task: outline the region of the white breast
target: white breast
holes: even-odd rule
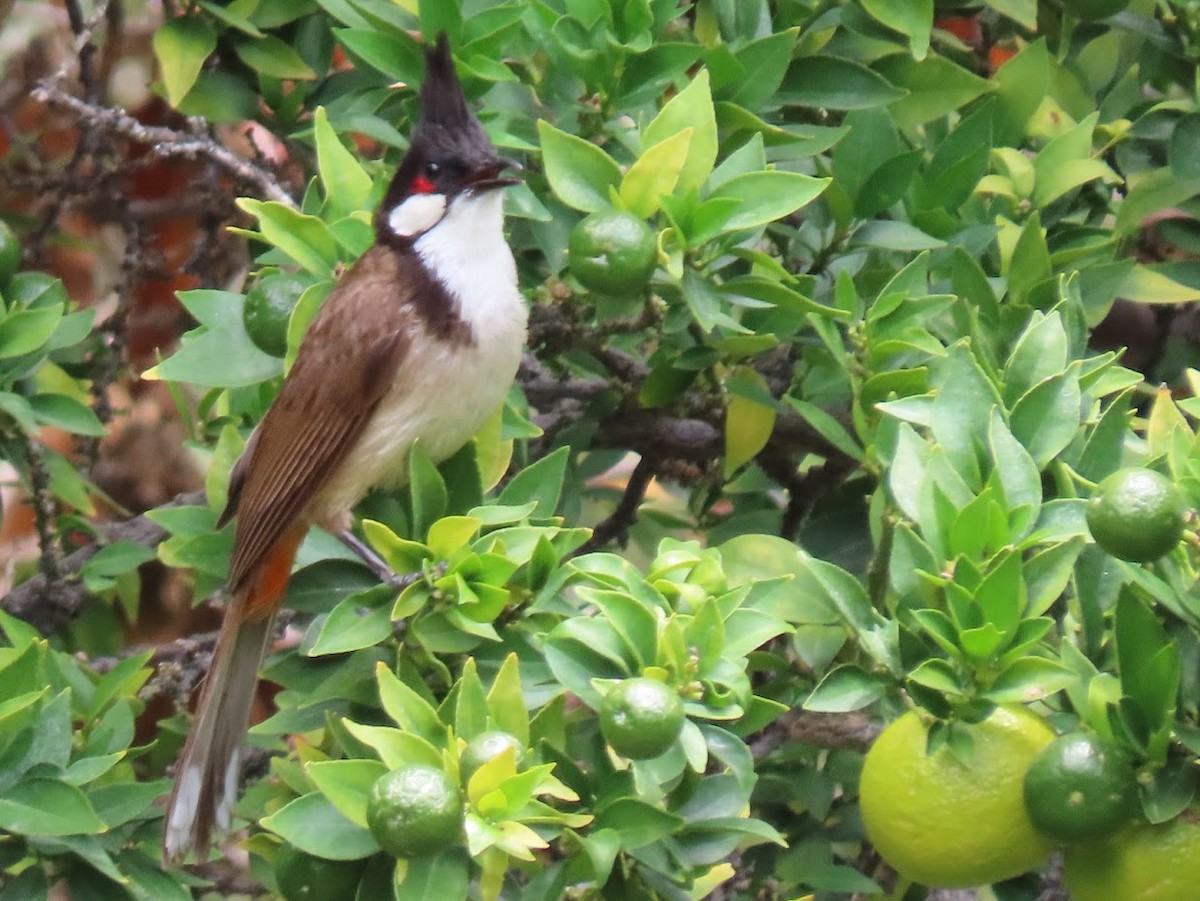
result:
[[[502,401],[516,373],[526,335],[527,311],[518,289],[515,262],[503,235],[501,191],[459,196],[441,221],[413,245],[430,272],[436,274],[459,305],[459,313],[471,328],[475,341],[470,344],[448,342],[426,336],[415,337],[393,386],[381,402],[358,443],[310,509],[323,520],[347,511],[373,486],[394,487],[407,481],[408,452],[417,439],[435,462],[451,456],[475,434]]]

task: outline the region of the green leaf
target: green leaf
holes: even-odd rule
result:
[[[274,813],[261,819],[260,825],[306,853],[328,860],[359,860],[379,852],[380,848],[369,831],[346,818],[328,799],[317,791],[295,799]]]
[[[909,223],[897,220],[874,220],[865,223],[854,231],[853,244],[907,252],[916,252],[938,248],[945,246],[945,242],[928,235]]]
[[[536,503],[535,513],[543,518],[553,516],[561,494],[567,465],[570,455],[570,447],[561,447],[522,470],[504,488],[497,499],[497,504],[510,507],[520,507],[529,503]]]
[[[680,172],[686,160],[694,129],[687,128],[644,151],[626,173],[621,183],[619,194],[622,205],[630,212],[642,218],[649,218],[661,208],[662,196],[671,194],[677,184]]]
[[[350,54],[361,59],[393,81],[408,84],[419,84],[423,77],[423,58],[420,44],[402,30],[391,30],[386,33],[374,28],[349,28],[345,29],[334,29],[334,35]]]
[[[190,91],[177,106],[178,111],[185,116],[202,117],[214,123],[236,124],[254,117],[260,99],[243,78],[215,68],[201,71]]]
[[[934,15],[934,0],[910,0],[898,3],[893,0],[860,0],[863,7],[872,17],[886,26],[905,35],[909,40],[910,51],[914,59],[919,61],[924,59],[928,51]]]
[[[861,461],[864,457],[863,449],[842,423],[824,410],[805,400],[789,396],[785,399],[800,415],[812,427],[834,447],[852,459]]]
[[[111,782],[89,790],[87,794],[90,802],[97,813],[111,830],[133,820],[149,810],[152,806],[171,787],[167,779],[149,782]]]
[[[221,6],[208,0],[199,0],[198,5],[211,15],[228,25],[254,38],[262,37],[263,33],[247,16],[255,14],[259,5],[259,0],[235,0],[227,6]]]
[[[530,732],[528,708],[522,689],[517,654],[511,653],[505,659],[499,670],[487,695],[486,701],[489,719],[494,727],[512,735],[523,745],[528,745]]]
[[[621,181],[621,172],[615,161],[601,148],[583,139],[560,130],[540,119],[537,124],[546,176],[554,193],[567,205],[585,212],[593,212],[610,206],[610,189],[616,189]]]
[[[987,699],[997,704],[1026,704],[1044,698],[1069,686],[1079,678],[1076,674],[1055,661],[1037,657],[1026,657],[1017,660],[999,674],[985,694]]]
[[[1040,38],[1024,48],[999,68],[993,77],[997,90],[998,105],[995,126],[995,144],[1001,146],[1017,147],[1021,145],[1026,125],[1041,104],[1047,93],[1050,74],[1050,58],[1045,39]]]
[[[1046,380],[1029,391],[1013,408],[1010,424],[1013,434],[1027,449],[1040,469],[1044,469],[1073,439],[1078,429],[1082,395],[1079,384],[1078,365],[1074,364],[1067,372]]]
[[[482,524],[480,519],[469,516],[446,516],[434,523],[428,530],[427,543],[430,552],[435,559],[448,560],[458,551],[470,544],[479,531]]]
[[[0,321],[0,360],[21,356],[33,352],[47,343],[63,317],[63,307],[58,304],[34,309],[19,309],[11,312]]]
[[[1092,135],[1100,113],[1093,113],[1078,124],[1050,141],[1034,160],[1035,184],[1033,199],[1036,206],[1040,208],[1045,207],[1072,189],[1095,179],[1119,182],[1119,176],[1100,160],[1091,158]]]
[[[956,470],[969,485],[979,485],[979,449],[986,432],[993,407],[1000,405],[1000,399],[993,384],[984,372],[968,342],[961,341],[948,350],[945,361],[938,367],[936,383],[937,391],[932,410],[932,432]]]
[[[441,754],[432,744],[417,735],[394,728],[365,725],[348,720],[341,721],[348,732],[356,739],[376,751],[385,767],[389,770],[415,765],[425,765],[440,769],[443,763]]]
[[[1007,403],[1012,404],[1034,386],[1043,380],[1062,373],[1068,364],[1069,342],[1059,310],[1046,314],[1035,309],[1031,316],[1029,324],[1016,342],[1005,366],[1004,375],[1004,395]]]
[[[444,480],[434,464],[430,460],[420,442],[417,442],[409,453],[409,482],[412,504],[412,534],[416,536],[425,536],[434,523],[445,514],[448,497],[448,493]]]
[[[644,130],[642,136],[643,147],[655,147],[689,129],[693,132],[687,144],[685,159],[679,169],[675,190],[682,194],[701,187],[711,174],[718,153],[718,136],[708,70],[703,69],[694,76],[686,87],[669,100]]]
[[[318,167],[327,202],[332,212],[331,218],[339,218],[364,208],[372,188],[372,179],[362,168],[354,154],[345,147],[330,124],[324,107],[318,107],[314,114],[314,138],[316,146]]]
[[[170,104],[177,107],[195,83],[205,61],[215,48],[217,37],[207,22],[198,17],[170,18],[158,28],[153,37],[153,48],[159,63]]]
[[[734,53],[743,71],[740,76],[727,84],[723,81],[719,93],[747,111],[756,111],[768,104],[779,87],[787,71],[800,29],[795,27],[747,42]],[[726,93],[726,89],[732,90],[732,97]]]
[[[428,702],[402,681],[382,662],[375,667],[381,703],[388,716],[402,728],[432,743],[435,747],[444,744],[445,728],[434,709]]]
[[[723,231],[734,231],[759,227],[789,215],[809,203],[824,191],[831,181],[827,178],[815,178],[797,173],[773,170],[740,175],[723,184],[713,192],[713,197],[728,198],[738,201],[739,207],[726,222]]]
[[[643,847],[673,833],[685,823],[684,819],[638,799],[630,797],[619,798],[600,810],[592,826],[591,830],[614,829],[620,833],[622,848],[628,851]]]
[[[1200,113],[1192,113],[1181,117],[1177,120],[1168,143],[1168,162],[1175,179],[1192,181],[1200,180],[1200,156],[1195,149],[1200,146]]]
[[[367,827],[366,811],[368,794],[376,781],[389,771],[386,765],[377,761],[365,759],[317,761],[307,763],[305,771],[316,787],[338,811],[353,823],[363,828]]]
[[[64,394],[45,393],[34,395],[28,399],[34,414],[41,423],[58,427],[75,434],[93,436],[104,436],[108,431],[91,409],[75,398]]]
[[[1122,592],[1117,603],[1115,626],[1116,644],[1122,691],[1135,702],[1152,730],[1168,723],[1173,718],[1181,672],[1179,651],[1153,613],[1147,606],[1127,592]]]
[[[162,363],[143,374],[143,378],[179,381],[210,387],[236,387],[257,384],[279,374],[282,369],[280,360],[265,353],[252,343],[242,324],[243,295],[213,290],[195,290],[179,293],[180,302],[200,322],[200,328],[186,334],[178,351]]]
[[[727,395],[724,434],[725,439],[723,472],[726,479],[747,462],[752,461],[766,445],[774,429],[776,417],[775,405],[767,405],[752,397],[757,391],[769,394],[765,377],[752,367],[742,366],[733,370],[725,381]],[[752,390],[735,390],[740,383]]]
[[[860,218],[868,218],[887,209],[896,203],[904,196],[915,177],[924,155],[918,150],[898,154],[886,160],[868,176],[857,193],[855,200],[855,215]]]
[[[281,39],[272,35],[266,35],[258,39],[250,38],[235,42],[235,51],[240,59],[253,70],[270,78],[301,80],[312,80],[317,76],[295,50]]]
[[[339,255],[337,243],[326,224],[317,217],[301,213],[277,201],[261,201],[248,198],[238,198],[237,206],[257,219],[262,238],[285,253],[307,270],[322,279],[329,277],[338,260]]]
[[[463,901],[467,898],[470,881],[469,858],[463,848],[449,848],[435,854],[398,862],[394,892],[396,898],[435,899],[442,901]]]
[[[90,590],[98,591],[111,586],[115,578],[122,575],[155,558],[155,551],[133,541],[119,541],[103,548],[87,562],[80,572],[81,577]]]
[[[432,43],[440,32],[445,31],[452,45],[456,45],[462,40],[463,16],[458,3],[446,3],[441,0],[419,0],[416,4],[423,34]],[[407,0],[410,4],[413,0]]]
[[[1018,301],[1026,299],[1031,289],[1051,276],[1052,266],[1044,232],[1041,226],[1039,214],[1034,212],[1021,230],[1006,270],[1008,282],[1008,291],[1011,298]]]
[[[992,408],[988,426],[988,443],[996,477],[999,482],[1006,506],[1011,510],[1024,506],[1039,508],[1042,498],[1042,488],[1039,468],[1024,446],[1014,437],[997,408]]]
[[[855,664],[844,664],[835,668],[825,675],[803,703],[803,709],[820,712],[843,713],[857,710],[870,705],[882,697],[888,691],[888,684],[879,678],[868,673]]]
[[[1026,591],[1023,579],[1020,553],[1007,549],[997,556],[997,560],[975,591],[974,598],[983,615],[985,623],[993,624],[1001,634],[1007,637],[1014,633],[1025,608]]]
[[[1141,228],[1145,219],[1160,211],[1180,204],[1200,193],[1200,177],[1180,180],[1169,167],[1162,167],[1130,178],[1128,194],[1118,208],[1115,229],[1118,234],[1124,235]]]
[[[1171,278],[1163,272],[1144,264],[1137,264],[1131,269],[1118,290],[1119,296],[1139,303],[1154,304],[1176,304],[1193,302],[1200,299],[1200,287],[1185,285]]]
[[[1022,26],[1029,31],[1037,31],[1037,0],[986,0],[985,5]]]
[[[392,610],[395,592],[387,585],[379,585],[342,599],[321,623],[316,639],[305,653],[311,657],[344,653],[372,646],[385,640],[392,635]]]
[[[904,98],[908,92],[873,70],[853,60],[822,54],[804,57],[794,61],[785,77],[779,99],[787,103],[802,106],[838,110],[867,109],[886,105]]]
[[[905,53],[882,58],[876,65],[877,70],[891,83],[908,91],[907,95],[888,106],[898,125],[904,128],[915,127],[955,111],[993,88],[993,84],[942,56],[930,55],[919,63]]]
[[[85,795],[75,786],[50,778],[33,777],[24,779],[0,794],[0,828],[19,835],[40,835],[55,836],[97,834],[106,831],[107,826],[98,816]]]

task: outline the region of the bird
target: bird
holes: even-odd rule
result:
[[[515,376],[525,342],[528,312],[518,286],[515,260],[503,233],[503,188],[518,182],[504,173],[521,167],[500,155],[465,100],[445,33],[426,49],[419,118],[407,149],[374,216],[375,242],[340,278],[300,343],[293,366],[231,472],[227,502],[217,527],[235,521],[224,617],[190,731],[177,764],[165,814],[163,857],[166,864],[207,858],[215,837],[229,831],[238,790],[241,756],[257,676],[299,545],[314,524],[349,538],[352,508],[373,487],[400,487],[407,479],[409,453],[417,442],[432,461],[447,459],[468,442],[500,405]]]

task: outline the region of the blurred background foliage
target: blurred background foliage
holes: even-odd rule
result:
[[[1123,744],[1141,768],[1141,815],[1160,824],[1188,809],[1195,791],[1200,610],[1194,536],[1153,564],[1120,562],[1091,542],[1085,499],[1104,476],[1136,462],[1170,475],[1194,507],[1199,499],[1196,300],[1200,298],[1200,111],[1197,107],[1199,5],[1185,0],[916,2],[776,0],[251,0],[53,5],[0,3],[0,212],[0,455],[4,468],[0,680],[0,898],[162,898],[273,892],[294,860],[336,859],[344,897],[665,898],[928,897],[896,879],[865,840],[855,797],[862,755],[881,722],[915,703],[937,719],[936,742],[1002,704],[1028,703],[1065,730],[1081,723]],[[292,616],[265,670],[241,815],[250,839],[190,873],[159,870],[156,795],[184,732],[187,698],[203,672],[232,533],[213,531],[230,469],[338,274],[372,243],[371,214],[408,142],[426,39],[447,32],[465,89],[497,147],[525,163],[524,183],[506,192],[509,235],[531,310],[529,352],[504,407],[470,446],[438,468],[415,453],[409,489],[371,495],[361,506],[361,535],[411,584],[400,592],[381,584],[328,534],[310,534],[286,598]],[[466,793],[465,840],[433,856],[399,861],[382,852],[366,823],[367,788],[384,772],[414,763],[442,768]],[[615,681],[646,674],[678,691],[687,719],[669,751],[630,762],[605,744],[596,714]],[[586,229],[617,211],[639,223],[623,252],[597,264]],[[465,774],[460,757],[470,739],[501,729],[521,747]],[[1010,901],[1039,897],[1034,874],[987,891]]]

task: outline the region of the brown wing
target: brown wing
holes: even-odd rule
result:
[[[393,249],[377,246],[370,249],[341,279],[313,322],[279,394],[253,436],[231,479],[229,504],[222,519],[236,512],[237,522],[229,579],[230,590],[237,591],[332,475],[351,448],[393,380],[406,351],[417,316],[411,298],[411,280],[400,277],[404,262]]]

